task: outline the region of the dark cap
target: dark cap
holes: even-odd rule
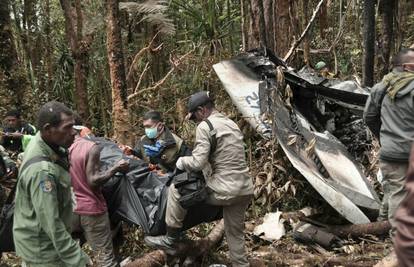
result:
[[[186,116],[190,119],[194,119],[194,113],[197,109],[199,107],[205,105],[205,104],[214,102],[213,98],[211,97],[210,96],[208,91],[201,91],[196,93],[195,93],[190,96],[187,107],[188,109],[189,114]]]
[[[149,111],[144,114],[143,120],[152,120],[156,122],[161,122],[162,120],[162,116],[160,112],[153,110]]]

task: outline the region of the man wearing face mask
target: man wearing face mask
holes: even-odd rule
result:
[[[136,144],[132,152],[132,154],[142,159],[151,164],[157,165],[163,172],[170,172],[174,171],[177,159],[181,156],[189,155],[190,151],[182,139],[170,131],[163,122],[161,115],[158,111],[150,111],[144,114],[143,125],[145,129],[145,133]]]
[[[236,123],[217,111],[214,107],[214,102],[207,92],[203,91],[191,95],[188,106],[189,113],[187,117],[197,123],[195,146],[191,156],[180,157],[176,163],[177,169],[189,172],[203,171],[207,186],[208,196],[207,201],[210,205],[223,206],[223,216],[227,241],[233,266],[249,266],[244,245],[244,220],[245,212],[252,198],[253,192],[253,185],[246,162],[244,146],[242,133]],[[175,244],[181,240],[181,230],[187,211],[179,204],[180,194],[173,184],[169,187],[166,214],[167,235],[163,236],[144,238],[148,245],[156,248],[165,249],[168,253],[175,248]]]
[[[381,206],[380,213],[380,218],[389,220],[393,228],[392,233],[394,233],[395,226],[395,222],[394,218],[395,212],[406,194],[405,183],[411,144],[414,139],[414,114],[413,110],[414,104],[414,49],[404,49],[393,59],[393,70],[383,78],[381,82],[375,85],[372,89],[365,108],[364,115],[364,119],[374,136],[378,138],[381,145],[379,159],[380,157],[380,168],[383,175],[383,187],[384,195]]]

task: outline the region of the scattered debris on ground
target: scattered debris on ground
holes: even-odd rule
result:
[[[311,72],[296,72],[271,54],[269,58],[258,52],[252,52],[226,62],[215,65],[215,69],[233,101],[247,120],[264,137],[255,139],[251,145],[250,154],[251,168],[255,178],[255,203],[250,207],[246,230],[246,242],[252,266],[372,266],[392,252],[392,244],[388,236],[389,222],[372,222],[379,207],[378,188],[375,178],[377,167],[376,155],[378,148],[361,120],[361,108],[367,96],[366,90],[351,82],[342,83],[316,79]],[[208,266],[214,263],[230,266],[226,242],[221,242],[223,235],[223,224],[215,222],[203,224],[188,230],[189,241],[178,248],[176,257],[168,256],[160,250],[152,251],[143,244],[144,231],[135,225],[122,223],[124,238],[119,247],[119,257],[124,260],[124,266],[173,266],[176,262],[186,266]],[[18,267],[21,261],[12,253],[4,253],[0,263]],[[390,263],[396,258],[391,255]],[[85,247],[86,252],[92,252]],[[359,223],[353,225],[348,222]]]

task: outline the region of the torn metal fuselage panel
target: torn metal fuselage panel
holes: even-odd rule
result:
[[[270,125],[261,119],[260,112],[260,104],[258,88],[259,81],[257,75],[250,71],[246,65],[237,63],[237,61],[224,61],[213,66],[221,81],[232,100],[236,105],[243,116],[258,133],[267,138],[270,138],[271,134],[271,129]],[[237,73],[237,75],[233,74]]]
[[[293,97],[277,85],[276,78],[276,65],[266,57],[252,53],[247,53],[233,59],[220,62],[213,67],[228,94],[241,113],[258,132],[267,139],[272,132],[292,164],[309,182],[327,202],[349,221],[356,224],[366,223],[370,221],[364,210],[379,210],[379,200],[371,185],[343,144],[334,136],[327,131],[325,126],[312,109],[314,104],[313,100],[323,98],[330,100],[338,100],[338,104],[348,108],[355,106],[357,110],[364,105],[367,94],[350,90],[332,89],[319,84],[313,84],[303,79],[294,71],[283,68],[285,82],[293,89]],[[267,108],[267,118],[263,117],[264,101]],[[292,136],[296,136],[295,142],[290,142]],[[259,87],[261,92],[259,98]],[[267,93],[262,93],[263,89]]]

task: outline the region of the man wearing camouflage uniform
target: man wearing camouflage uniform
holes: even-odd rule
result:
[[[73,143],[75,132],[73,128],[74,122],[73,112],[60,102],[49,102],[40,109],[38,117],[38,126],[40,131],[30,143],[25,153],[20,172],[16,192],[13,231],[16,253],[22,258],[23,266],[37,267],[66,266],[84,266],[89,262],[89,258],[81,249],[78,243],[72,239],[70,226],[72,218],[71,182],[69,172],[69,165],[67,157],[67,149]]]

